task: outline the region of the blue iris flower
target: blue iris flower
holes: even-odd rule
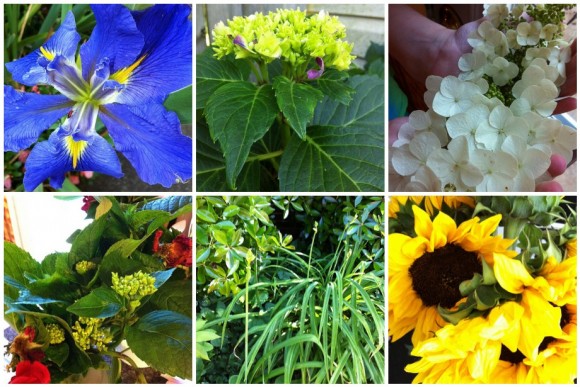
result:
[[[25,190],[32,191],[48,177],[53,188],[61,188],[67,171],[94,171],[118,177],[123,175],[115,149],[123,154],[132,164],[143,181],[168,187],[176,182],[192,179],[192,139],[182,134],[178,116],[162,106],[167,95],[192,84],[192,25],[190,20],[191,8],[186,5],[155,5],[145,10],[132,12],[122,5],[91,5],[97,23],[88,41],[81,45],[77,61],[77,52],[80,36],[77,32],[73,13],[69,12],[59,29],[42,46],[25,57],[6,64],[15,81],[28,86],[44,84],[54,87],[61,95],[42,95],[18,91],[9,86],[4,86],[5,114],[5,151],[17,151],[28,148],[37,141],[40,134],[60,119],[62,123],[47,140],[36,143],[27,159],[24,180]],[[115,144],[114,148],[95,131],[97,116],[102,120]]]

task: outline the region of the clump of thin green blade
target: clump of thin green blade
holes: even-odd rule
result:
[[[257,325],[246,324],[245,334],[237,343],[242,346],[247,337],[249,345],[241,370],[230,382],[240,383],[384,383],[384,308],[384,270],[374,270],[370,262],[361,256],[366,245],[365,238],[356,238],[344,232],[341,248],[332,255],[320,257],[304,256],[285,249],[280,249],[276,257],[265,257],[255,282],[248,287],[249,295],[260,290],[277,291],[282,295],[262,319],[268,323]],[[223,335],[228,322],[245,316],[231,314],[234,307],[247,293],[241,291],[232,300],[224,314]],[[283,269],[292,279],[281,281],[272,273]]]

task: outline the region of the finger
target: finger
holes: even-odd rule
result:
[[[576,39],[571,46],[571,57],[570,61],[566,65],[566,79],[565,83],[561,86],[560,96],[571,96],[577,94],[577,67],[576,44]]]
[[[539,183],[536,187],[536,192],[563,192],[563,188],[562,187],[558,182],[554,181],[549,181],[547,182]]]
[[[552,177],[556,177],[562,175],[566,170],[567,165],[566,164],[566,160],[563,156],[556,154],[555,154],[551,156],[551,163],[549,169],[548,167],[548,172]]]
[[[557,101],[557,105],[553,113],[554,114],[559,114],[575,110],[577,106],[577,103],[576,98],[570,97]]]
[[[398,138],[398,134],[399,130],[403,124],[407,123],[409,119],[408,117],[399,117],[389,121],[389,129],[388,127],[389,135],[389,146],[391,146]]]

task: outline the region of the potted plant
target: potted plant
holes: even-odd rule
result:
[[[161,199],[101,197],[87,200],[83,208],[94,221],[82,230],[77,230],[69,239],[71,246],[70,252],[52,253],[38,263],[24,249],[5,241],[4,253],[5,261],[5,319],[18,333],[7,348],[12,360],[8,368],[16,372],[10,383],[76,383],[92,375],[100,379],[107,373],[106,383],[119,381],[122,360],[135,369],[137,382],[146,383],[146,379],[135,363],[119,346],[123,341],[134,354],[157,371],[191,380],[192,369],[191,274],[191,238],[170,227],[171,222],[180,216],[191,217],[191,197],[170,197]]]

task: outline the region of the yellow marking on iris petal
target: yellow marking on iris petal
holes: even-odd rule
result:
[[[43,56],[47,59],[51,61],[54,59],[55,55],[55,54],[47,50],[43,47],[41,46],[39,49]]]
[[[79,140],[81,141],[75,141],[70,135],[65,138],[65,144],[70,155],[72,159],[73,168],[77,168],[76,167],[84,151],[88,145],[88,141]]]
[[[120,70],[119,70],[110,76],[110,79],[114,80],[122,84],[126,83],[133,72],[142,62],[146,57],[148,55],[143,55],[136,61],[131,65]]]

